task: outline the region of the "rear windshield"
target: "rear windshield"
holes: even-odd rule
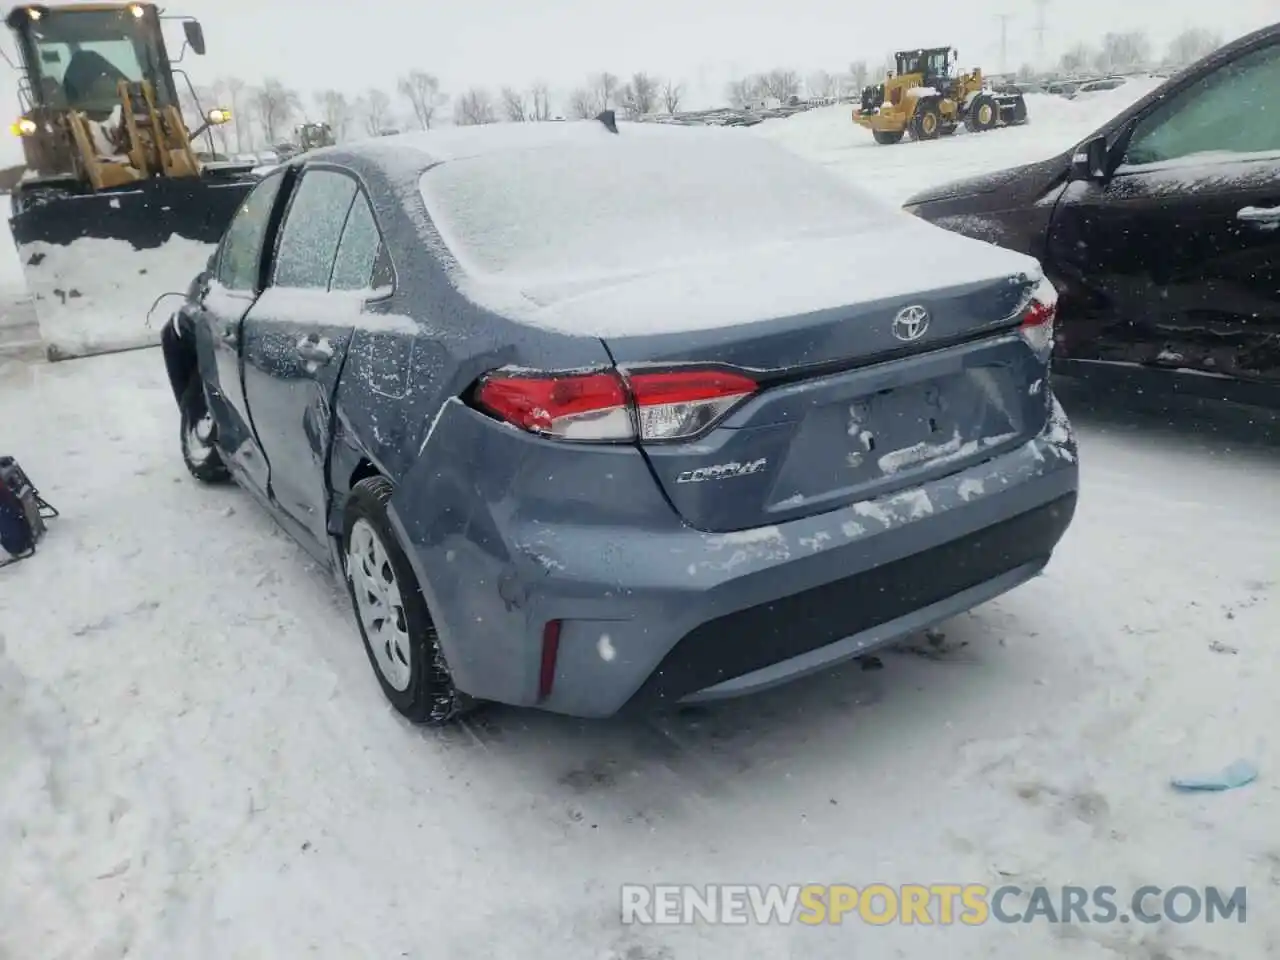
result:
[[[480,275],[550,279],[630,272],[694,258],[730,254],[735,250],[870,230],[894,214],[822,169],[746,132],[690,131],[690,136],[645,136],[632,128],[601,143],[504,152],[446,162],[425,172],[420,185],[429,212],[444,241],[466,271]]]

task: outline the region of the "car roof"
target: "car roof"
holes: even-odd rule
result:
[[[618,133],[613,133],[598,119],[563,122],[507,122],[469,126],[459,126],[373,138],[315,151],[305,156],[306,161],[333,161],[341,163],[351,160],[370,161],[386,169],[417,173],[436,164],[449,161],[550,148],[585,148],[621,138],[621,142],[663,140],[671,142],[674,149],[691,142],[717,138],[741,137],[736,131],[713,127],[696,127],[640,122],[617,122]]]

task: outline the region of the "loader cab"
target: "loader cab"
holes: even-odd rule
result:
[[[178,105],[178,98],[162,34],[157,7],[149,3],[87,4],[74,7],[23,6],[12,9],[5,22],[15,36],[27,77],[19,90],[25,114],[32,106],[54,111],[70,108],[84,112],[91,120],[105,120],[120,104],[118,82],[150,82],[158,106]]]
[[[927,48],[895,53],[896,76],[918,75],[923,77],[923,86],[941,87],[951,78],[954,59],[950,47],[942,48]]]

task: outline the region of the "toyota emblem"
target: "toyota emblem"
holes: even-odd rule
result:
[[[906,342],[916,341],[925,335],[930,323],[930,315],[926,308],[920,305],[911,305],[900,310],[895,316],[892,322],[892,332],[897,339]]]

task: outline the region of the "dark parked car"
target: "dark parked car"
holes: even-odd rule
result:
[[[1280,52],[1280,23],[1224,47],[1159,87],[1073,149],[1047,161],[929,190],[909,199],[905,208],[937,225],[1040,258],[1060,294],[1055,368],[1065,373],[1137,380],[1202,397],[1280,407]]]
[[[580,715],[745,693],[846,660],[1004,593],[1041,571],[1073,516],[1078,481],[1074,438],[1046,376],[1056,296],[1033,259],[960,237],[869,201],[839,180],[772,145],[731,131],[592,121],[452,129],[311,152],[268,174],[246,201],[163,337],[166,364],[181,413],[183,458],[199,480],[237,479],[314,555],[344,575],[370,659],[388,699],[414,721],[444,722],[473,700],[493,700]],[[951,268],[917,270],[921,249]]]

